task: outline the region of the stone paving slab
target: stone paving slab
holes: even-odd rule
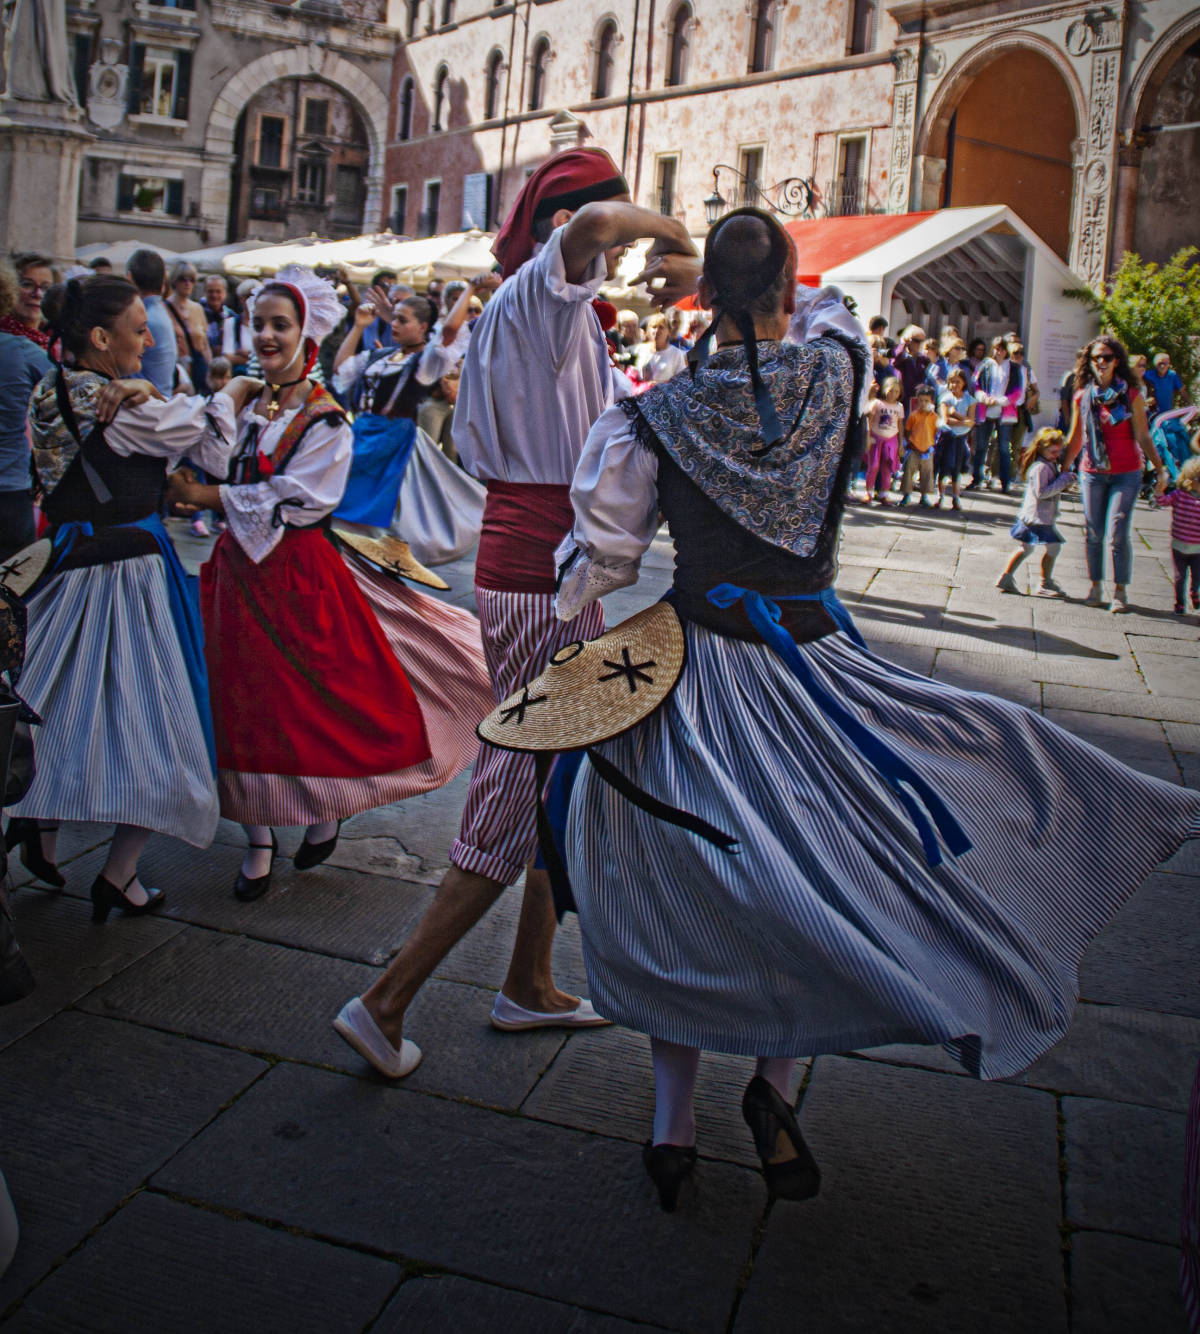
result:
[[[13,893],[11,903],[18,939],[38,982],[35,992],[18,1002],[0,1008],[0,1051],[138,959],[154,951],[183,929],[181,925],[152,917],[111,920],[111,925],[97,926],[92,923],[90,904],[66,895],[53,896],[30,890]]]
[[[408,935],[433,897],[432,888],[397,879],[324,866],[296,873],[286,858],[278,858],[268,894],[256,902],[243,903],[233,898],[232,889],[245,847],[216,844],[201,853],[169,838],[153,838],[141,862],[146,882],[166,889],[168,900],[156,918],[188,923],[376,964],[383,963]],[[104,859],[103,852],[91,852],[69,865],[68,894],[83,893]]]
[[[1175,696],[1051,684],[1046,684],[1043,690],[1044,707],[1070,709],[1096,713],[1120,715],[1189,723],[1200,723],[1200,698],[1187,699]]]
[[[1128,636],[1130,649],[1140,657],[1143,652],[1184,657],[1194,661],[1200,654],[1200,636],[1173,638],[1162,636],[1139,635]]]
[[[432,1276],[411,1279],[403,1285],[372,1330],[372,1334],[488,1334],[527,1331],[532,1334],[650,1334],[663,1327],[631,1322],[503,1288],[453,1276]]]
[[[996,695],[1035,710],[1040,710],[1042,690],[1040,684],[1028,679],[1028,675],[995,675],[988,670],[988,661],[983,655],[958,653],[947,650],[938,650],[932,674],[933,678],[960,689]]]
[[[21,1224],[22,1238],[12,1267],[0,1281],[0,1314],[125,1198],[266,1069],[265,1063],[247,1055],[84,1014],[64,1012],[0,1054],[0,1086],[4,1091],[4,1171]]]
[[[1023,1073],[1005,1082],[1066,1094],[1079,1095],[1186,1112],[1200,1048],[1200,1019],[1117,1006],[1081,1003],[1066,1036]],[[942,1047],[895,1044],[857,1053],[868,1059],[968,1077],[966,1071]]]
[[[1128,1334],[1138,1330],[1146,1334],[1182,1334],[1185,1328],[1183,1306],[1179,1288],[1179,1251],[1172,1247],[1096,1232],[1082,1231],[1073,1235],[1070,1242],[1070,1263],[1072,1279],[1072,1334]]]
[[[525,1115],[642,1144],[650,1135],[653,1120],[654,1086],[648,1038],[629,1030],[615,1028],[575,1034],[522,1108]],[[757,1170],[759,1161],[741,1114],[741,1097],[754,1069],[750,1058],[703,1052],[696,1091],[697,1149],[703,1157],[731,1161]],[[809,1064],[801,1061],[798,1073]]]
[[[1177,752],[1200,753],[1200,725],[1171,722],[1167,722],[1163,724],[1169,743]]]
[[[1075,686],[1101,682],[1105,691],[1120,688],[1144,691],[1144,684],[1131,662],[1098,664],[1091,661],[1049,655],[1031,658],[1027,655],[1017,655],[1006,651],[990,652],[982,642],[977,649],[967,650],[940,647],[937,658],[974,671],[985,678],[997,681],[1011,677],[1023,682],[1048,682]]]
[[[1081,994],[1089,1000],[1200,1017],[1200,990],[1197,961],[1200,957],[1200,878],[1159,872],[1150,876],[1093,943],[1083,959],[1080,974]]]
[[[1180,1199],[1184,1165],[1184,1114],[1090,1099],[1065,1098],[1061,1106],[1065,1123],[1065,1218],[1073,1226],[1118,1233],[1168,1244],[1177,1243],[1180,1232]]]
[[[263,1334],[356,1334],[377,1316],[405,1274],[398,1264],[275,1229],[197,1209],[154,1194],[140,1192],[27,1298],[18,1314],[2,1326],[7,1334],[128,1334],[132,1331],[169,1331],[173,1334],[210,1334],[214,1331],[259,1331]]]
[[[804,1132],[823,1171],[822,1193],[815,1201],[774,1206],[734,1326],[741,1333],[797,1328],[903,1334],[1012,1334],[1016,1330],[1055,1334],[1068,1328],[1058,1236],[1059,1194],[1055,1100],[1049,1094],[859,1061],[819,1057],[801,1107]]]
[[[723,1331],[766,1195],[760,1177],[728,1164],[705,1163],[686,1211],[667,1216],[658,1207],[636,1150],[627,1143],[535,1122],[283,1063],[155,1176],[155,1187],[321,1235],[614,1315],[705,1333]]]
[[[1138,665],[1152,692],[1157,695],[1179,696],[1189,700],[1195,700],[1198,693],[1198,671],[1195,657],[1153,652],[1140,652],[1137,656]]]

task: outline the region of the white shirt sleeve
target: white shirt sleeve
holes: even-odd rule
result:
[[[588,435],[570,490],[575,514],[575,525],[556,551],[556,565],[570,564],[562,578],[555,605],[559,620],[572,620],[584,606],[614,590],[637,582],[641,557],[652,542],[658,527],[657,459],[638,439],[629,417],[616,404],[600,415]]]
[[[258,483],[220,486],[221,501],[232,533],[249,558],[257,565],[272,552],[284,534],[285,526],[310,527],[332,512],[343,497],[353,453],[351,428],[344,422],[319,421],[309,428],[285,472]]]
[[[123,457],[138,454],[175,461],[188,455],[202,469],[217,475],[225,475],[236,444],[236,428],[233,401],[223,390],[211,397],[176,395],[165,400],[152,399],[136,407],[120,406],[112,423],[104,428],[105,442],[113,452]]]
[[[414,372],[417,381],[424,385],[432,385],[451,371],[462,361],[470,341],[470,330],[466,321],[460,327],[452,343],[447,346],[442,342],[442,321],[435,325]]]
[[[350,357],[335,371],[333,379],[333,387],[340,393],[347,393],[355,381],[364,371],[370,359],[371,351],[362,351]]]
[[[222,318],[221,355],[230,358],[236,350],[235,343],[235,326],[236,318],[232,313]]]
[[[534,258],[534,270],[540,284],[553,299],[565,303],[589,302],[596,297],[607,276],[607,263],[603,252],[598,253],[593,259],[581,282],[573,284],[567,281],[561,246],[564,230],[568,224],[564,224],[553,232]]]

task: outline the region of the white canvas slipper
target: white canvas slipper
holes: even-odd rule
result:
[[[333,1029],[378,1072],[388,1078],[398,1079],[408,1075],[418,1066],[422,1058],[422,1053],[415,1043],[405,1038],[398,1049],[391,1044],[379,1028],[360,998],[355,997],[344,1006],[333,1022]]]
[[[517,1005],[499,991],[491,1012],[491,1025],[501,1031],[516,1031],[548,1027],[578,1028],[608,1026],[611,1022],[596,1013],[589,1000],[582,998],[574,1010],[559,1012],[536,1012]]]

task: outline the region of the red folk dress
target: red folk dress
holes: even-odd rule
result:
[[[338,819],[440,786],[472,762],[478,749],[473,727],[493,705],[476,622],[469,614],[416,593],[334,545],[324,521],[341,499],[352,455],[351,432],[340,409],[324,390],[315,386],[304,404],[269,421],[248,408],[239,419],[238,457],[222,497],[229,526],[200,572],[222,815],[245,824],[296,825]]]

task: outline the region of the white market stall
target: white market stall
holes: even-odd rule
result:
[[[143,241],[131,239],[117,239],[109,241],[95,242],[76,250],[76,259],[85,266],[95,259],[103,257],[109,259],[115,273],[122,274],[132,254],[141,249],[148,249],[157,252],[163,259],[168,268],[181,257],[178,253]]]
[[[227,256],[223,261],[226,272],[235,277],[256,277],[272,274],[291,262],[317,267],[344,268],[356,282],[366,281],[381,268],[396,273],[399,280],[421,287],[434,278],[467,278],[492,268],[495,261],[491,253],[492,236],[475,230],[411,240],[388,233],[366,235],[337,241],[310,237]]]
[[[1087,286],[1008,206],[993,205],[945,209],[932,212],[793,222],[786,226],[797,248],[799,279],[809,285],[834,284],[855,301],[862,322],[879,312],[888,317],[893,337],[906,323],[918,323],[933,337],[947,324],[956,325],[968,340],[1016,330],[1025,343],[1027,362],[1033,366],[1043,390],[1041,419],[1050,421],[1057,403],[1053,388],[1074,362],[1077,349],[1098,330],[1098,319],[1083,304],[1064,295],[1065,290]]]

